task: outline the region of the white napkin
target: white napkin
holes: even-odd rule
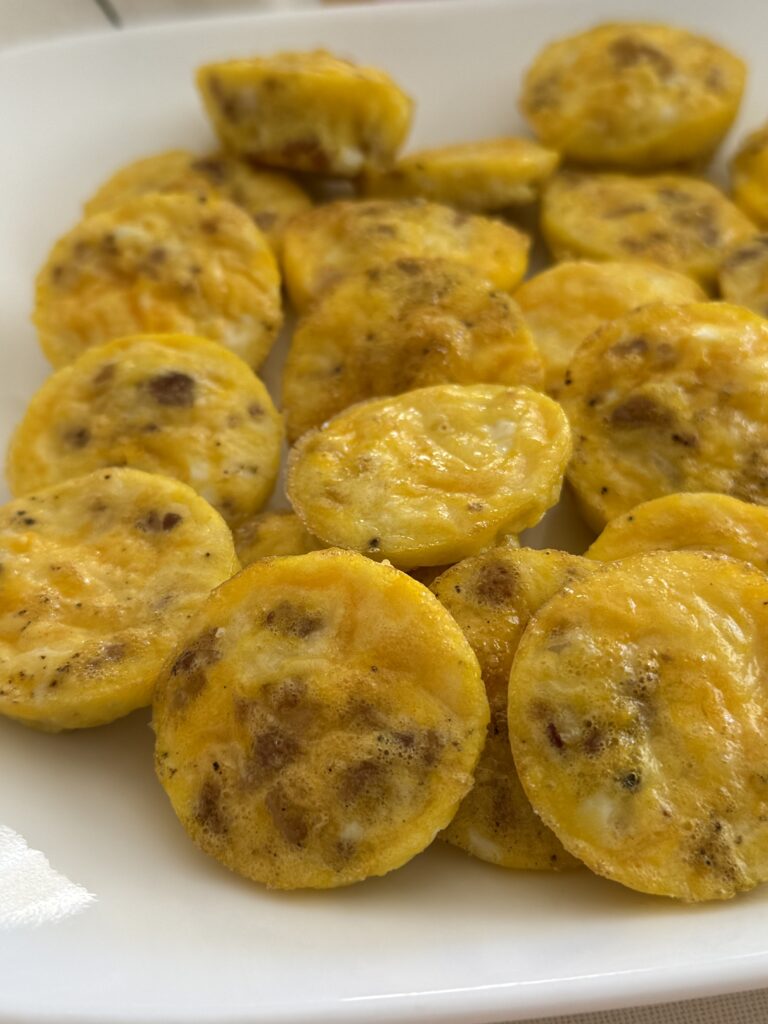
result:
[[[94,902],[96,898],[82,886],[73,882],[52,868],[44,854],[29,847],[23,837],[7,826],[0,826],[0,929],[35,926],[56,921],[82,910]]]

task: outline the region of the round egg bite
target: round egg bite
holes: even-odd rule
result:
[[[510,676],[508,727],[518,774],[536,811],[569,851],[594,871],[639,891],[692,901],[726,899],[768,879],[768,664],[763,640],[768,630],[768,576],[751,566],[720,556],[686,552],[654,552],[611,563],[554,597],[533,617],[518,647]]]
[[[674,492],[716,492],[764,505],[768,500],[768,322],[747,310],[723,303],[694,303],[683,306],[651,304],[614,320],[591,336],[578,350],[568,369],[560,398],[574,432],[574,452],[567,474],[588,523],[596,530],[642,502]]]
[[[562,171],[545,186],[541,214],[541,227],[548,245],[556,259],[630,260],[657,263],[692,277],[708,289],[714,287],[724,249],[755,234],[755,226],[714,185],[699,179],[670,174],[642,177],[613,174],[588,174]]]
[[[206,111],[224,148],[267,165],[305,172],[354,178],[367,168],[389,166],[408,134],[414,103],[384,71],[343,60],[321,49],[311,52],[282,52],[269,56],[212,63],[198,69],[196,80]]]
[[[237,553],[241,563],[244,567],[263,558],[277,556],[298,555],[319,549],[325,546],[308,532],[299,518],[294,513],[287,511],[265,513],[245,520],[234,529],[233,535]]]
[[[291,342],[283,374],[282,393],[288,436],[290,442],[359,400],[394,394],[444,382],[467,384],[482,382],[539,387],[543,384],[543,361],[514,301],[468,267],[449,261],[405,258],[344,278],[318,300],[299,322]]]
[[[557,870],[578,866],[575,860],[533,811],[517,776],[511,751],[507,723],[507,699],[510,671],[519,641],[532,615],[558,592],[597,569],[582,558],[554,550],[496,548],[456,564],[432,583],[432,590],[458,623],[477,656],[491,711],[487,740],[475,772],[475,782],[448,828],[441,834],[444,839],[484,861],[512,869]]]
[[[34,320],[45,355],[56,368],[68,364],[89,347],[133,333],[190,333],[212,338],[256,368],[268,354],[282,321],[280,279],[275,258],[265,237],[242,210],[230,203],[190,195],[153,193],[127,200],[118,206],[86,218],[56,243],[37,278]]]
[[[411,577],[426,586],[431,588],[433,583],[442,575],[453,566],[446,564],[444,565],[433,565],[414,568],[406,570]],[[519,539],[515,534],[509,533],[505,533],[499,537],[493,546],[495,548],[506,548],[515,549],[520,547]]]
[[[113,208],[130,199],[150,193],[182,192],[204,197],[225,199],[242,208],[265,234],[273,247],[277,248],[283,228],[292,216],[309,208],[312,204],[304,190],[288,175],[262,168],[224,152],[201,156],[184,150],[171,150],[140,159],[122,167],[109,178],[83,206],[87,216]]]
[[[264,386],[244,362],[212,341],[185,335],[142,335],[116,340],[89,350],[49,378],[34,396],[11,440],[5,469],[13,494],[23,494],[102,466],[127,466],[175,477],[192,486],[234,526],[251,518],[267,502],[277,477],[283,433],[281,420]]]
[[[768,508],[722,494],[706,493],[676,493],[642,503],[629,512],[610,521],[585,554],[587,558],[610,561],[656,550],[701,550],[714,552],[751,563],[764,571],[768,571]]]
[[[768,228],[768,124],[749,135],[743,141],[730,161],[730,170],[733,200],[754,222],[764,228]]]
[[[726,301],[744,306],[764,317],[768,317],[768,233],[753,236],[730,249],[724,259],[719,272],[720,293]]]
[[[587,31],[552,42],[539,53],[525,77],[520,107],[542,142],[562,152],[570,160],[598,165],[647,170],[707,159],[719,144],[737,113],[745,83],[746,68],[742,60],[709,39],[667,25],[626,22],[601,24]]]
[[[566,418],[559,404],[527,387],[507,388],[497,385],[441,385],[357,404],[301,438],[288,456],[287,496],[308,530],[326,543],[354,549],[406,569],[452,563],[495,544],[501,536],[533,526],[558,499],[571,449],[571,438]]]
[[[456,623],[428,590],[397,570],[349,552],[334,549],[255,563],[216,591],[190,627],[187,638],[158,684],[154,708],[157,774],[184,828],[202,849],[234,871],[274,888],[327,888],[345,885],[395,869],[423,850],[449,821],[469,787],[485,736],[489,713],[476,659]]]
[[[377,268],[400,259],[443,258],[466,265],[501,291],[512,291],[526,272],[530,242],[526,235],[501,221],[471,215],[419,199],[407,200],[341,200],[323,205],[293,219],[284,232],[282,260],[286,286],[292,303],[299,312],[306,310],[324,290],[348,274]]]
[[[577,348],[589,335],[609,321],[638,307],[653,302],[684,303],[690,301],[704,301],[707,296],[695,282],[687,276],[651,263],[568,261],[550,268],[528,280],[513,294],[533,335],[534,341],[546,362],[546,390],[556,397],[562,389],[565,371]]]
[[[489,140],[457,144],[415,152],[397,161],[392,168],[365,175],[362,185],[365,196],[396,198],[422,197],[429,200],[477,213],[533,203],[538,196],[543,182],[553,173],[559,162],[559,154],[525,138],[506,137]]]
[[[192,617],[212,590],[239,569],[230,532],[221,517],[189,487],[175,480],[130,469],[101,470],[40,490],[0,507],[0,621],[0,714],[41,730],[54,731],[102,725],[150,703],[156,676]]]

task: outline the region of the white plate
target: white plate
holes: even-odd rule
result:
[[[61,923],[0,935],[0,1020],[9,1024],[52,1022],[285,1022],[486,1021],[587,1010],[762,986],[768,973],[768,888],[725,904],[691,908],[636,894],[591,876],[511,873],[482,864],[438,844],[397,873],[345,890],[321,894],[274,895],[231,875],[201,854],[186,839],[152,773],[148,716],[143,712],[112,726],[77,735],[45,736],[0,722],[0,822],[18,830],[60,870],[98,894],[96,906]],[[204,60],[278,48],[324,46],[387,67],[419,99],[415,144],[517,131],[516,97],[521,72],[544,40],[608,17],[666,18],[718,36],[749,59],[752,79],[739,128],[765,118],[768,83],[765,0],[573,0],[487,3],[476,0],[221,20],[79,39],[7,54],[0,58],[0,208],[2,219],[0,258],[0,445],[46,371],[28,321],[33,276],[53,239],[77,218],[81,200],[120,162],[166,147],[209,145],[209,134],[190,81],[193,68]],[[565,512],[537,532],[538,541],[561,539]]]

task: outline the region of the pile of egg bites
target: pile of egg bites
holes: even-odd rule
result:
[[[47,732],[97,726],[152,704],[156,773],[185,831],[206,852],[234,871],[273,888],[332,888],[390,872],[440,838],[493,865],[520,870],[586,869],[638,891],[693,901],[729,898],[768,879],[768,326],[768,170],[768,125],[736,143],[727,195],[703,175],[738,112],[747,73],[742,60],[713,41],[672,25],[611,22],[551,43],[535,55],[522,81],[518,107],[534,135],[465,141],[400,156],[415,104],[387,73],[318,50],[223,61],[198,68],[196,84],[221,148],[208,154],[169,150],[121,167],[85,201],[83,219],[54,244],[37,278],[33,321],[53,372],[32,399],[10,442],[6,470],[13,498],[0,512],[1,714]],[[565,482],[595,540],[584,554],[525,546],[518,538],[558,503]],[[257,375],[285,322],[284,292],[292,328],[277,398]],[[283,481],[291,511],[266,511],[288,440]],[[552,263],[524,281],[537,231]]]

